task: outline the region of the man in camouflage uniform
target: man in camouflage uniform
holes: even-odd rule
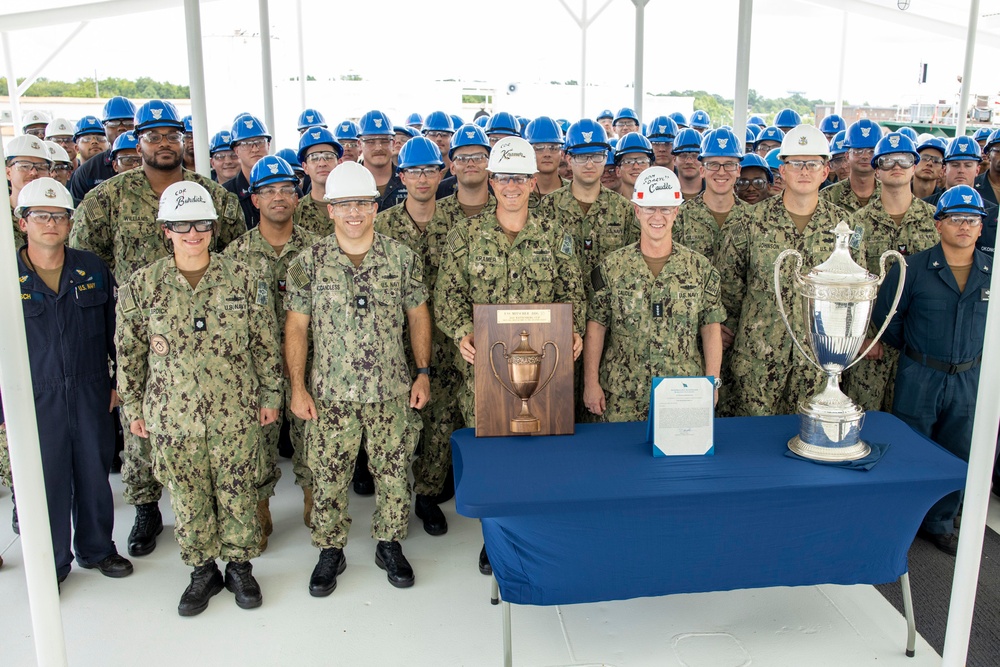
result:
[[[912,140],[898,133],[890,133],[880,140],[871,159],[881,186],[881,192],[873,196],[868,205],[853,214],[847,223],[853,228],[866,227],[868,232],[866,269],[874,275],[880,275],[880,255],[887,250],[895,250],[906,256],[929,249],[939,242],[939,235],[935,226],[934,207],[913,195],[910,186],[919,157]],[[845,374],[842,383],[843,390],[865,410],[892,411],[894,382],[898,361],[898,351],[890,346],[880,346]],[[879,329],[873,326],[868,333],[873,337]]]
[[[320,127],[310,127],[301,134],[298,150],[298,158],[311,182],[310,192],[299,200],[294,222],[296,226],[305,229],[321,238],[333,234],[334,224],[329,215],[325,198],[325,184],[330,172],[336,167],[344,151],[330,130]]]
[[[297,178],[289,162],[275,156],[264,156],[252,167],[250,181],[253,204],[260,212],[260,223],[226,248],[225,255],[251,267],[269,285],[271,303],[279,327],[278,346],[273,352],[276,357],[281,357],[285,316],[282,300],[285,292],[287,268],[300,252],[314,244],[318,240],[317,236],[293,223],[298,197],[296,193]],[[291,393],[286,371],[284,386],[284,410],[277,421],[264,428],[260,478],[258,482],[258,516],[263,529],[261,546],[264,550],[273,528],[268,502],[282,473],[278,465],[279,436],[282,426],[282,414],[289,424],[289,434],[293,447],[293,469],[297,483],[304,491],[304,522],[308,526],[312,503],[311,474],[305,463],[304,451],[304,423],[290,411]]]
[[[343,551],[350,526],[347,491],[363,436],[376,486],[376,506],[371,535],[378,540],[374,559],[394,587],[412,587],[415,576],[399,545],[406,536],[410,507],[408,468],[422,423],[412,409],[424,408],[430,397],[431,325],[421,259],[406,246],[373,231],[378,192],[374,177],[361,164],[344,162],[332,171],[325,187],[335,225],[335,232],[301,253],[289,268],[286,286],[286,357],[292,388],[292,410],[306,422],[307,462],[313,474],[312,543],[322,550],[309,582],[310,594],[317,598],[331,594],[346,563]],[[412,384],[403,344],[404,319],[408,330],[417,372]],[[310,382],[305,381],[308,331],[313,335],[313,361]]]
[[[774,288],[774,262],[783,249],[794,248],[802,254],[804,271],[825,261],[835,248],[835,238],[831,231],[847,214],[841,209],[820,198],[817,192],[828,171],[829,146],[820,130],[814,126],[800,125],[784,136],[781,150],[784,162],[780,168],[785,184],[782,195],[770,198],[748,209],[726,227],[715,264],[722,277],[722,301],[728,315],[723,331],[723,343],[731,346],[727,382],[731,379],[732,389],[724,391],[720,413],[737,416],[791,414],[798,411],[797,402],[812,395],[824,377],[796,350],[779,314]],[[799,340],[806,341],[801,300],[793,288],[793,262],[786,262],[782,274],[782,295],[789,321]],[[863,228],[851,241],[856,261],[863,262],[866,256]]]
[[[822,189],[820,197],[850,213],[857,211],[868,204],[871,199],[879,196],[881,192],[881,183],[876,179],[872,159],[874,149],[882,136],[881,128],[869,119],[862,119],[849,126],[846,136],[846,144],[848,148],[848,162],[850,170],[848,178]]]
[[[69,239],[69,246],[92,251],[108,264],[119,284],[124,284],[135,271],[170,254],[164,243],[162,228],[156,221],[160,195],[171,185],[183,180],[199,184],[209,192],[218,218],[214,226],[214,240],[220,250],[246,230],[238,199],[215,182],[182,167],[183,123],[172,103],[152,99],[136,111],[135,130],[143,160],[142,167],[130,170],[100,184],[89,192],[75,212]],[[161,495],[161,487],[152,473],[149,441],[134,436],[125,428],[125,445],[122,479],[125,484],[124,499],[136,507],[136,520],[129,538],[128,553],[133,556],[147,555],[154,550],[156,537],[162,530],[162,518],[157,504]]]
[[[679,243],[711,260],[714,256],[714,249],[722,235],[721,231],[727,221],[745,205],[735,195],[735,184],[741,173],[740,161],[742,157],[741,144],[730,129],[721,128],[707,132],[703,141],[703,150],[699,157],[705,182],[705,190],[682,204],[673,227],[673,238]]]
[[[651,167],[638,176],[632,201],[641,227],[640,241],[606,256],[592,274],[593,291],[587,309],[588,320],[584,356],[584,403],[589,411],[607,421],[646,421],[653,376],[715,376],[718,386],[722,357],[721,323],[726,316],[720,301],[720,275],[705,257],[672,240],[671,232],[682,198],[678,178],[665,167]],[[699,353],[699,338],[704,354]]]
[[[413,466],[415,500],[414,510],[429,535],[441,535],[447,532],[447,520],[434,499],[443,493],[447,474],[451,461],[450,437],[453,431],[464,426],[457,402],[457,392],[463,379],[456,365],[453,345],[439,328],[432,327],[432,346],[430,382],[432,401],[421,413],[423,427]],[[398,172],[408,194],[403,203],[377,214],[374,230],[407,246],[423,260],[424,280],[428,295],[432,294],[444,245],[449,229],[449,221],[437,210],[435,193],[444,173],[444,163],[437,145],[426,137],[415,137],[406,142],[399,153]],[[407,360],[412,355],[407,347]],[[428,309],[433,306],[428,298]]]
[[[607,155],[610,149],[601,124],[589,119],[584,119],[570,126],[566,136],[566,150],[573,172],[571,184],[544,197],[534,214],[538,219],[550,221],[571,234],[574,242],[574,252],[582,276],[587,276],[608,253],[636,241],[639,235],[628,199],[600,185]]]
[[[484,211],[494,211],[496,207],[496,197],[490,192],[486,167],[491,149],[489,141],[482,129],[474,124],[467,124],[462,126],[454,133],[449,151],[452,161],[451,170],[457,181],[456,193],[438,201],[436,209],[448,222],[449,229],[457,222],[478,215]]]
[[[437,325],[456,345],[465,363],[458,362],[465,378],[458,400],[467,426],[474,426],[474,360],[476,355],[472,304],[537,303],[569,303],[573,305],[574,332],[573,359],[578,358],[583,350],[582,335],[585,329],[585,298],[579,266],[574,255],[574,238],[562,226],[531,211],[528,205],[534,186],[535,161],[533,148],[520,137],[505,137],[494,146],[487,168],[497,200],[496,211],[471,218],[450,230],[435,286],[435,318]],[[491,574],[492,570],[484,547],[480,554],[479,567],[484,574]],[[596,167],[600,170],[604,158],[602,152]]]
[[[124,421],[135,435],[151,440],[156,479],[169,488],[183,562],[195,568],[177,609],[181,616],[198,615],[224,586],[235,594],[237,605],[247,609],[259,606],[263,600],[249,560],[260,554],[260,527],[256,512],[261,426],[275,422],[281,402],[281,373],[275,317],[268,284],[245,265],[209,252],[216,215],[208,190],[196,183],[178,182],[164,189],[158,215],[175,253],[135,272],[122,288],[117,308],[118,389]],[[228,561],[224,580],[214,560],[220,557]]]

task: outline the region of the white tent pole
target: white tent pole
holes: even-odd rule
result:
[[[20,523],[20,536],[37,664],[41,667],[64,667],[68,664],[60,610],[54,558],[39,444],[33,389],[29,363],[10,208],[3,204],[0,208],[0,311],[6,314],[6,325],[0,328],[0,381],[12,474],[17,494],[17,506]],[[0,174],[0,191],[7,192],[6,172]],[[0,161],[4,161],[3,150],[0,146]]]
[[[744,133],[747,123],[748,101],[748,86],[752,28],[753,6],[753,0],[740,0],[739,8],[736,74],[736,87],[734,99],[733,120],[733,129],[738,139]]]
[[[644,90],[644,9],[649,0],[631,0],[635,6],[635,46],[634,103],[634,109],[641,125]]]
[[[272,71],[269,14],[268,0],[258,0],[259,10],[262,68],[262,79],[265,122],[271,135],[275,136],[276,128],[274,114],[274,108]],[[274,153],[274,142],[272,141],[270,152]]]
[[[837,91],[834,108],[834,113],[841,116],[843,112],[843,89],[846,65],[848,22],[849,15],[847,11],[842,12],[841,31],[840,58],[838,70],[838,76]],[[846,123],[850,124],[850,119]]]
[[[303,111],[306,107],[306,81],[305,58],[303,27],[302,0],[296,0],[297,36],[299,75],[300,107]]]
[[[956,120],[956,136],[961,136],[965,134],[967,121],[967,114],[971,89],[972,71],[976,42],[978,26],[979,8],[980,4],[979,0],[971,0],[965,55],[958,116]]]
[[[560,3],[566,10],[581,29],[581,70],[580,91],[580,118],[586,117],[586,64],[587,42],[587,31],[590,25],[603,11],[610,4],[611,0],[606,0],[602,6],[588,20],[587,11],[587,0],[582,0],[582,12],[581,17],[577,17],[574,11],[567,5],[566,0],[559,0]]]
[[[12,124],[15,135],[20,134],[21,124],[20,96],[18,89],[14,65],[11,52],[9,34],[6,32],[0,32],[0,41],[2,45],[6,67],[8,87],[8,93],[11,107],[12,117]],[[6,174],[4,174],[4,182],[6,182]]]
[[[207,107],[199,0],[184,0],[184,8],[191,100],[191,105],[196,171],[209,179],[211,175],[207,121]]]
[[[49,56],[36,67],[35,71],[24,80],[18,87],[18,96],[23,95],[31,85],[35,82],[42,72],[63,50],[89,23],[88,21],[82,22],[55,48]]]

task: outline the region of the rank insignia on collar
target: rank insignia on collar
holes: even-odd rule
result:
[[[905,255],[907,254],[907,245],[905,244],[899,244],[897,247],[899,253]]]
[[[193,325],[196,332],[203,332],[207,331],[207,327],[206,318],[202,317],[195,317],[193,321]]]
[[[80,269],[77,269],[76,272],[80,277],[86,276],[86,272]]]
[[[934,261],[932,264],[933,267],[939,267],[940,265],[941,264],[937,261]]]
[[[25,283],[28,277],[28,275],[24,274],[26,275],[20,275],[19,278],[19,282],[23,284],[24,283]]]

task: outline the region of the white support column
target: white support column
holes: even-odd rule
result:
[[[20,94],[19,96],[14,64],[11,55],[10,41],[10,35],[6,32],[0,32],[0,42],[2,42],[2,46],[6,68],[6,73],[12,117],[12,124],[15,136],[20,133],[21,125]],[[6,174],[3,179],[6,181]]]
[[[184,0],[184,8],[191,100],[191,105],[196,171],[207,178],[211,176],[207,122],[207,109],[199,0]]]
[[[971,90],[973,59],[975,52],[980,4],[979,0],[970,0],[970,10],[962,82],[955,136],[961,136],[965,134],[967,121],[967,115]]]
[[[30,372],[13,233],[13,223],[9,207],[3,204],[0,208],[0,312],[5,313],[6,325],[0,328],[0,381],[12,474],[16,484],[21,546],[37,664],[41,667],[64,667],[68,665],[59,602],[59,598],[37,428],[33,388]],[[5,172],[0,172],[0,191],[6,192],[8,184]],[[3,150],[0,146],[0,161],[4,161]]]
[[[269,132],[273,137],[276,129],[274,114],[274,89],[272,77],[270,33],[268,0],[258,0],[259,10],[262,68],[262,80],[265,122]],[[272,141],[270,152],[274,153],[274,142]]]
[[[634,81],[634,109],[641,125],[644,88],[644,9],[649,0],[631,0],[635,6],[635,49],[634,64],[635,68]]]
[[[739,139],[745,131],[747,120],[749,71],[752,29],[753,0],[740,0],[738,22],[736,74],[736,86],[734,98],[733,121],[733,131]]]
[[[558,0],[581,29],[581,65],[580,98],[581,105],[580,118],[586,117],[586,64],[587,42],[587,29],[593,22],[603,11],[610,4],[611,0],[605,0],[604,4],[598,10],[593,16],[588,18],[587,13],[587,0],[582,0],[582,16],[578,18],[574,11],[567,5],[566,0]]]
[[[837,93],[834,108],[834,113],[838,115],[842,115],[843,109],[843,88],[846,63],[848,25],[849,15],[847,11],[842,11],[840,55],[838,73]]]

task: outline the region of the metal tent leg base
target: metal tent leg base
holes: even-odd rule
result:
[[[503,601],[502,606],[503,628],[504,658],[504,667],[512,667],[511,625],[510,610],[510,602]]]
[[[907,640],[905,654],[908,657],[915,657],[915,640],[916,636],[914,612],[908,572],[905,572],[899,579],[901,587],[903,599],[904,611],[907,624]]]

